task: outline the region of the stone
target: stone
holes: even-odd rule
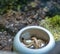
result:
[[[32,23],[33,20],[31,18],[27,18],[28,23]]]

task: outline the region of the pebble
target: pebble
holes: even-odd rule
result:
[[[44,13],[45,12],[49,12],[49,8],[48,7],[44,7],[46,8],[43,8]]]
[[[35,49],[35,47],[33,45],[28,48],[32,49]]]
[[[9,50],[10,52],[12,47],[9,46],[11,46],[13,41],[12,42],[12,38],[11,35],[6,32],[8,31],[2,31],[4,32],[0,32],[0,50],[6,50],[4,51],[8,50],[7,51]]]
[[[11,39],[7,40],[10,42],[13,40]]]
[[[26,24],[27,24],[27,20],[23,20],[25,21],[21,21],[21,23]]]
[[[3,34],[7,35],[7,31],[4,31]]]
[[[38,18],[38,13],[34,15],[33,18],[37,20],[39,17]]]
[[[33,20],[31,18],[27,18],[28,23],[32,23]]]
[[[21,19],[21,17],[16,18],[17,21],[20,21]]]
[[[29,40],[26,40],[26,43],[29,44],[34,41]]]

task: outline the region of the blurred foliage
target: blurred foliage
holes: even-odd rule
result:
[[[47,18],[41,21],[40,22],[40,26],[42,26],[49,30],[54,36],[55,40],[58,41],[60,40],[60,15],[55,15],[57,16],[54,16],[50,18],[51,17],[45,17]]]
[[[8,12],[6,11],[11,9],[19,11],[22,6],[27,4],[28,0],[0,0],[0,14],[2,14],[6,12]]]
[[[60,25],[60,16],[58,15],[57,15],[53,17],[48,19],[48,17],[46,18],[49,22],[51,25],[52,27],[53,25],[53,29],[55,27],[59,27]]]

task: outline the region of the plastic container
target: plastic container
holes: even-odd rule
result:
[[[38,26],[28,26],[24,28],[19,31],[16,35],[14,39],[13,46],[15,51],[19,53],[20,54],[48,54],[49,51],[53,49],[55,45],[55,41],[52,34],[46,29],[42,27]],[[21,39],[21,37],[25,37],[23,38],[28,39],[33,35],[36,35],[36,37],[41,38],[47,41],[48,42],[47,45],[41,48],[37,49],[31,49],[26,47],[24,46],[26,45],[22,44]]]

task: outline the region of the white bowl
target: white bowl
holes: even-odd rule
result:
[[[20,54],[20,53],[23,54],[46,54],[51,50],[53,49],[55,45],[55,41],[52,34],[47,30],[45,28],[38,26],[28,26],[24,28],[19,31],[16,35],[14,39],[13,46],[16,51]],[[45,46],[39,49],[31,49],[24,46],[26,45],[22,44],[21,39],[21,37],[23,37],[26,39],[29,39],[31,35],[35,35],[39,38],[41,38],[49,42],[48,43],[46,46]]]

